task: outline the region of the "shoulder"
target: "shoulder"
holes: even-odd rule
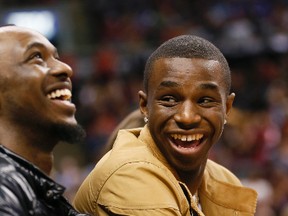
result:
[[[23,176],[19,173],[17,171],[14,163],[12,159],[11,159],[5,155],[2,155],[0,152],[0,173],[1,171],[0,180],[1,186],[0,190],[4,190],[4,188],[9,188],[9,190],[13,191],[18,187],[20,183],[17,181],[21,178],[23,178]]]
[[[25,176],[26,175],[23,175],[19,169],[19,167],[15,161],[7,155],[0,153],[0,173],[1,171],[0,180],[2,187],[1,186],[2,190],[4,186],[8,188],[12,191],[21,191],[28,190],[23,187],[23,186],[27,187],[29,185],[28,181]]]
[[[187,202],[180,186],[178,182],[171,172],[166,167],[150,161],[135,161],[123,164],[123,166],[119,167],[107,180],[101,189],[100,187],[97,203],[121,214],[127,207],[131,210],[146,209],[153,210],[157,209],[159,210],[170,209],[176,212],[181,211],[180,209],[188,209]]]
[[[0,214],[2,210],[3,211],[8,212],[12,215],[18,215],[25,214],[24,211],[26,212],[27,208],[31,205],[33,198],[34,197],[26,195],[29,190],[31,195],[31,189],[27,180],[20,172],[18,172],[12,159],[8,156],[4,154],[0,153],[0,173],[1,171],[0,180]]]
[[[131,153],[120,152],[116,155],[110,152],[103,157],[97,164],[91,172],[87,177],[85,181],[86,185],[88,183],[90,189],[97,193],[103,192],[106,188],[110,190],[115,189],[125,189],[125,187],[129,187],[131,189],[135,186],[139,191],[141,185],[147,187],[148,184],[159,184],[163,181],[175,182],[175,184],[179,184],[169,169],[156,159],[149,155],[143,156],[143,154],[139,154],[134,151],[129,152]],[[133,191],[136,193],[138,191]]]
[[[16,169],[14,161],[8,156],[0,152],[0,170],[1,174],[0,177],[1,179],[5,177],[7,175],[16,171]]]
[[[168,208],[175,209],[180,209],[180,206],[185,206],[186,201],[181,188],[173,174],[160,162],[155,158],[146,153],[144,155],[145,149],[139,150],[136,149],[129,152],[118,152],[117,154],[110,152],[100,161],[86,179],[77,193],[75,200],[76,208],[80,208],[77,210],[86,210],[87,207],[92,212],[100,206],[105,206],[111,210],[115,208],[124,210],[128,205],[131,209],[164,209]],[[92,206],[91,203],[98,204]]]
[[[228,209],[233,209],[236,211],[253,213],[255,211],[257,200],[257,192],[249,188],[243,186],[240,181],[234,174],[224,167],[208,159],[205,171],[203,180],[201,184],[199,192],[200,196],[201,203],[206,210],[211,209],[208,211],[215,212],[224,212]],[[241,203],[241,205],[238,204]]]
[[[205,175],[206,177],[211,178],[217,181],[221,182],[235,185],[239,186],[243,186],[242,185],[239,179],[229,170],[223,166],[214,162],[210,160],[208,160],[207,163],[205,173],[206,171]]]

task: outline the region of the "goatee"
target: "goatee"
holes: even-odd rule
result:
[[[78,124],[79,125],[61,124],[57,124],[52,126],[54,127],[52,128],[54,136],[58,138],[60,142],[61,141],[66,142],[70,144],[76,144],[83,143],[85,138],[86,134],[82,126]]]

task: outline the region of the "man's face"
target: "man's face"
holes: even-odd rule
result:
[[[148,86],[148,93],[139,92],[140,100],[140,107],[142,111],[149,119],[148,126],[150,130],[151,134],[157,145],[171,165],[178,171],[189,171],[196,170],[204,166],[206,162],[210,148],[217,142],[223,131],[224,120],[233,103],[234,95],[226,96],[223,75],[219,62],[211,60],[180,58],[166,58],[155,61]]]
[[[72,71],[70,67],[59,60],[57,51],[53,45],[44,37],[40,34],[36,32],[16,27],[5,27],[0,33],[0,115],[13,125],[23,127],[25,126],[29,128],[34,129],[36,133],[45,128],[53,128],[53,125],[67,125],[76,126],[77,122],[74,116],[76,109],[74,104],[70,102],[72,87],[70,78],[72,75]]]

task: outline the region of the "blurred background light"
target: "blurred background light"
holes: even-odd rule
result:
[[[37,30],[38,31],[44,35],[45,35],[49,40],[56,36],[57,30],[57,18],[56,18],[54,13],[50,11],[46,10],[33,10],[29,11],[13,11],[8,13],[4,19],[4,24],[14,24],[18,26],[21,26]]]

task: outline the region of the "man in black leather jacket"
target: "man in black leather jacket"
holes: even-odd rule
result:
[[[84,215],[77,212],[73,208],[63,196],[64,187],[58,184],[48,177],[53,165],[53,148],[61,141],[71,143],[81,141],[85,134],[83,130],[78,124],[75,118],[76,107],[71,101],[72,84],[70,79],[73,73],[71,67],[59,60],[56,48],[41,34],[33,30],[15,26],[0,27],[0,174],[0,216],[7,216],[69,216]]]

